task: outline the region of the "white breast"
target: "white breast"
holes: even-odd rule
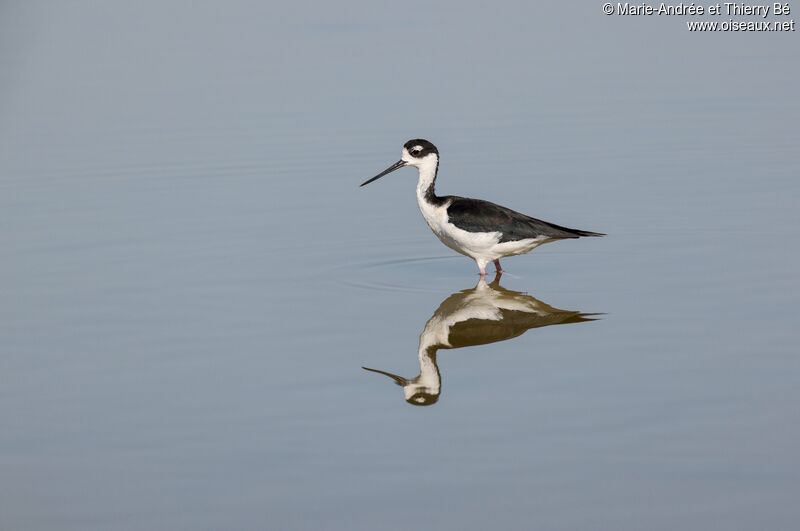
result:
[[[525,253],[550,240],[546,238],[539,238],[499,243],[502,236],[501,232],[469,232],[459,228],[449,222],[447,211],[449,201],[439,205],[428,202],[425,196],[427,190],[433,186],[436,176],[437,159],[431,155],[423,161],[415,163],[419,170],[419,177],[416,190],[418,205],[425,221],[440,241],[450,248],[477,261],[480,267],[489,261],[508,256]],[[406,154],[404,150],[404,161]]]
[[[487,256],[493,254],[492,249],[497,246],[501,236],[500,232],[478,233],[469,232],[457,227],[448,221],[447,210],[449,202],[439,206],[427,202],[423,196],[419,196],[418,203],[420,210],[426,222],[433,232],[445,245],[462,254],[472,257]]]

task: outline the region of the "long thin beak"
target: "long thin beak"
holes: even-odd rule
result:
[[[404,386],[408,384],[408,380],[404,378],[394,374],[385,371],[363,367],[362,369],[372,372],[382,374],[389,377],[394,380],[397,385]]]
[[[360,187],[362,187],[390,173],[396,170],[401,168],[407,164],[404,160],[400,160],[379,174],[361,184]]]

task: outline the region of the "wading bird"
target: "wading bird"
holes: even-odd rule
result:
[[[452,294],[443,301],[426,324],[419,338],[418,355],[420,374],[413,378],[406,378],[386,371],[364,367],[365,370],[385,375],[403,388],[405,401],[413,405],[423,406],[437,403],[441,392],[441,376],[437,361],[437,352],[441,349],[455,349],[499,342],[518,337],[530,329],[554,325],[586,322],[596,320],[600,314],[586,313],[555,308],[526,294],[504,288],[500,284],[500,274],[488,285],[483,277],[475,287]],[[497,381],[497,388],[502,389],[502,381]],[[493,363],[502,363],[494,358]]]
[[[595,236],[604,236],[604,234],[568,228],[530,217],[507,208],[487,201],[455,196],[436,196],[435,185],[439,163],[438,149],[429,141],[422,139],[414,139],[405,143],[400,160],[379,174],[361,184],[363,186],[405,166],[415,166],[418,170],[419,176],[416,190],[418,205],[427,224],[442,243],[456,251],[475,260],[482,278],[486,276],[486,264],[493,262],[497,271],[502,272],[500,258],[524,254],[543,244],[564,239]]]

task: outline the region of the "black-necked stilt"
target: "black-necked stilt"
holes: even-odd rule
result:
[[[500,258],[527,253],[540,245],[558,240],[592,236],[604,236],[604,234],[568,228],[533,218],[487,201],[453,196],[437,196],[434,188],[439,166],[439,154],[437,148],[429,141],[422,139],[414,139],[405,143],[400,160],[379,174],[361,184],[363,186],[407,165],[417,167],[419,174],[417,189],[418,205],[428,225],[439,239],[448,247],[476,261],[482,277],[486,275],[486,265],[493,261],[497,272],[501,271]]]
[[[482,277],[474,288],[452,294],[443,301],[426,324],[420,336],[418,352],[420,373],[417,377],[409,379],[385,371],[362,367],[366,370],[386,375],[403,387],[405,400],[414,405],[430,405],[437,402],[441,391],[441,377],[436,358],[439,349],[452,349],[493,343],[518,337],[530,329],[560,324],[577,323],[595,320],[597,315],[558,309],[548,305],[526,294],[506,289],[499,285],[500,274],[488,285]]]

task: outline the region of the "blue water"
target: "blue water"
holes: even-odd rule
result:
[[[0,528],[10,530],[315,529],[792,529],[798,519],[800,364],[798,357],[798,180],[800,53],[796,33],[689,33],[681,17],[606,17],[595,2],[380,4],[350,0],[332,5],[236,2],[49,2],[6,4],[0,10]],[[441,388],[435,405],[415,408],[389,378],[364,371],[362,365],[410,378],[420,372],[419,339],[448,297],[479,285],[475,264],[443,247],[425,226],[414,201],[414,170],[404,169],[364,188],[357,185],[398,159],[403,142],[418,136],[434,141],[442,155],[438,192],[487,199],[558,224],[608,233],[607,237],[558,242],[506,261],[501,287],[560,310],[600,314],[591,322],[533,327],[511,339],[437,351]]]

